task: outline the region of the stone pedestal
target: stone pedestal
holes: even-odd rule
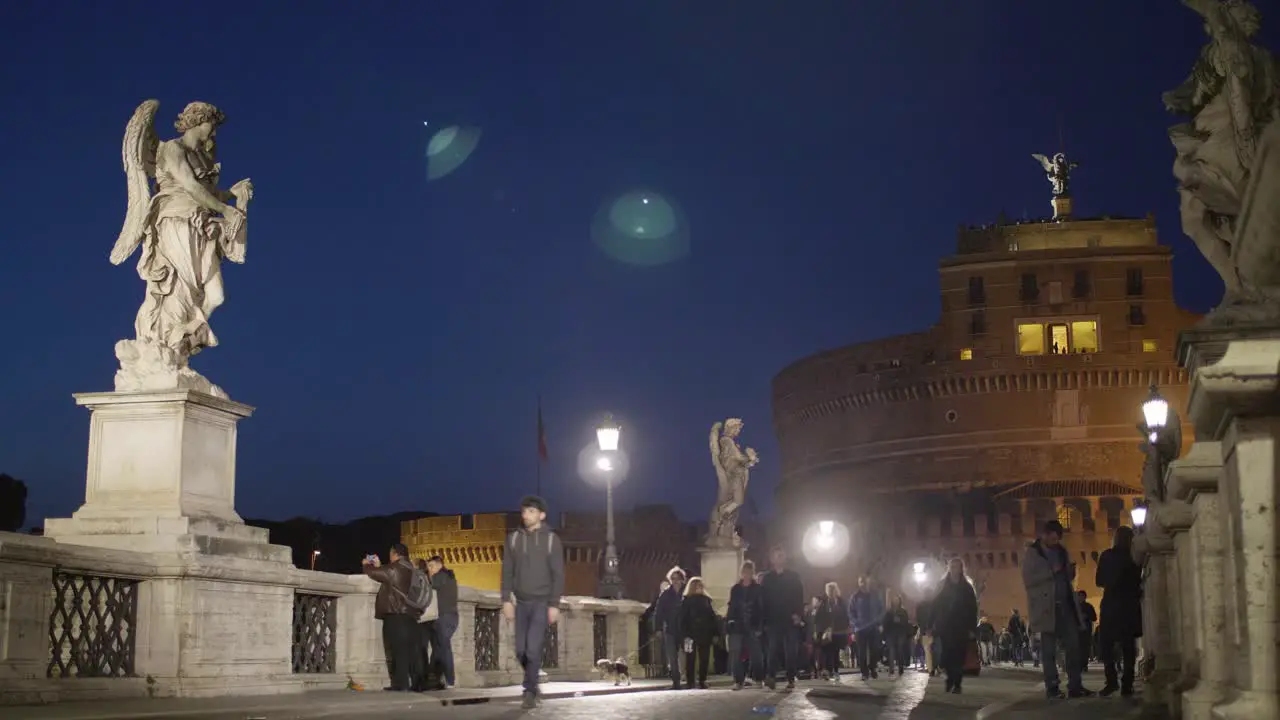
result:
[[[741,566],[744,560],[744,552],[738,548],[704,548],[699,549],[701,557],[701,569],[700,576],[703,580],[707,593],[712,599],[715,610],[721,617],[726,613],[731,588],[740,581]]]
[[[1218,489],[1223,518],[1221,529],[1225,630],[1223,634],[1230,678],[1226,680],[1226,702],[1212,706],[1212,716],[1221,720],[1255,720],[1280,718],[1280,683],[1277,650],[1280,635],[1277,563],[1278,557],[1276,517],[1280,443],[1280,326],[1239,326],[1202,329],[1183,334],[1180,350],[1183,364],[1193,371],[1189,411],[1200,441],[1219,441],[1223,468]]]
[[[1222,470],[1221,446],[1218,442],[1202,441],[1195,444],[1187,456],[1172,463],[1168,473],[1168,495],[1175,501],[1188,503],[1192,511],[1188,527],[1174,530],[1176,548],[1182,567],[1181,593],[1186,618],[1184,639],[1184,690],[1181,697],[1182,717],[1186,720],[1211,720],[1213,706],[1225,699],[1230,660],[1226,655],[1222,546],[1222,530],[1225,523],[1218,495],[1219,480]]]
[[[1144,565],[1143,626],[1144,646],[1155,659],[1154,669],[1144,687],[1142,698],[1144,704],[1172,709],[1180,708],[1180,702],[1176,697],[1177,682],[1181,674],[1181,659],[1177,643],[1176,626],[1171,598],[1176,586],[1175,573],[1176,563],[1173,540],[1155,520],[1156,516],[1153,512],[1143,530],[1135,539],[1134,548],[1135,560]]]
[[[187,389],[159,392],[117,393],[90,393],[75,395],[77,403],[91,410],[91,420],[85,502],[70,518],[46,520],[45,534],[62,542],[149,552],[187,552],[234,556],[278,562],[290,562],[291,550],[267,544],[267,530],[246,526],[234,508],[237,421],[252,414],[252,407]]]

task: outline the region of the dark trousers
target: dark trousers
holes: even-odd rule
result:
[[[1104,624],[1100,632],[1100,639],[1099,658],[1104,666],[1106,687],[1120,687],[1126,690],[1132,690],[1134,684],[1137,655],[1137,646],[1136,639],[1127,633],[1124,637],[1116,637],[1114,633],[1108,633]],[[1117,645],[1120,650],[1120,658],[1116,657]],[[1118,674],[1118,667],[1122,662],[1122,668]],[[1116,682],[1119,673],[1119,683]]]
[[[523,688],[527,692],[537,693],[538,689],[543,647],[548,623],[548,609],[546,601],[520,601],[516,603],[515,626],[515,645],[516,655],[524,670]]]
[[[692,643],[692,651],[685,654],[685,676],[690,686],[694,685],[695,667],[699,685],[705,685],[708,674],[711,655],[711,639],[694,639]]]
[[[832,675],[838,675],[840,670],[840,656],[842,649],[848,645],[848,635],[837,633],[833,633],[829,642],[821,646],[824,664],[821,668]]]
[[[438,680],[438,675],[434,672],[434,657],[431,648],[435,622],[431,621],[417,623],[419,650],[418,654],[423,670],[423,674],[416,686],[422,689],[427,689],[432,685],[433,681]]]
[[[945,673],[947,687],[960,687],[963,677],[965,658],[969,642],[968,634],[950,634],[942,638],[941,651],[942,655],[940,663]]]
[[[433,626],[431,636],[431,651],[432,663],[438,675],[446,685],[451,686],[455,684],[455,669],[451,640],[459,625],[459,618],[456,614],[440,615],[439,619],[429,624]]]
[[[727,639],[729,667],[735,683],[741,684],[745,681],[749,664],[752,678],[758,682],[763,680],[764,673],[761,643],[759,636],[749,632],[744,634],[730,634]],[[743,659],[744,652],[748,658]]]
[[[889,665],[891,673],[896,668],[900,675],[906,667],[911,664],[912,648],[912,639],[909,635],[899,632],[895,632],[886,635],[885,642],[889,655]]]
[[[1092,632],[1085,630],[1081,630],[1078,635],[1079,660],[1082,672],[1088,669],[1089,662],[1091,658],[1092,640]]]
[[[765,677],[766,682],[774,682],[779,668],[779,658],[786,678],[789,683],[794,681],[797,674],[799,649],[801,637],[796,628],[791,625],[767,626],[765,632],[766,638]]]
[[[1082,688],[1079,640],[1079,633],[1072,628],[1074,621],[1069,612],[1059,608],[1055,622],[1057,626],[1068,629],[1061,633],[1041,633],[1040,638],[1041,657],[1046,691],[1052,693],[1060,691],[1057,662],[1061,654],[1062,664],[1068,677],[1068,690],[1078,690]]]
[[[674,686],[679,687],[681,680],[680,658],[683,651],[683,643],[678,633],[669,631],[662,632],[664,659],[666,663],[669,676]]]
[[[391,689],[399,691],[407,691],[416,687],[421,681],[423,670],[420,654],[420,634],[416,617],[404,614],[386,615],[382,620],[383,642]]]
[[[863,677],[868,678],[875,672],[880,659],[881,636],[879,628],[872,627],[867,629],[857,631],[858,644],[857,648],[859,668]]]

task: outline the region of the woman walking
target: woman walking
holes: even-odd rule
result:
[[[689,579],[680,608],[681,619],[680,624],[686,639],[685,675],[689,689],[694,687],[694,672],[697,667],[697,688],[707,689],[707,679],[710,661],[712,641],[718,633],[718,618],[713,608],[711,600],[705,593],[705,587],[702,579],[696,576]]]
[[[839,585],[833,581],[825,584],[824,593],[817,610],[815,623],[821,655],[821,671],[823,679],[839,680],[841,651],[848,643],[850,624],[840,592]]]
[[[947,692],[960,694],[966,652],[974,636],[978,615],[978,610],[975,591],[965,576],[965,567],[962,558],[955,557],[950,560],[948,572],[943,581],[934,605],[934,634],[940,638],[942,654],[941,663],[945,672]]]

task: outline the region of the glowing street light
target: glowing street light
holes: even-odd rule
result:
[[[1136,529],[1140,529],[1144,526],[1147,513],[1147,509],[1144,502],[1141,502],[1130,510],[1131,519],[1133,524]]]
[[[596,467],[603,472],[606,482],[606,542],[604,575],[600,579],[598,593],[601,597],[616,599],[621,599],[624,594],[624,585],[619,572],[620,559],[616,551],[613,506],[614,465],[612,455],[618,451],[620,439],[620,428],[611,416],[607,416],[596,430],[596,435],[601,456],[597,458]]]
[[[817,547],[824,550],[830,550],[835,544],[835,523],[832,521],[820,521],[818,524],[818,533],[814,540]]]
[[[1142,408],[1149,439],[1152,443],[1156,443],[1160,431],[1165,428],[1168,421],[1169,409],[1168,402],[1161,396],[1156,385],[1151,385],[1148,399],[1143,403]]]

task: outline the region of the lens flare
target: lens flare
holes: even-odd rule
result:
[[[662,265],[679,259],[689,253],[689,242],[687,222],[674,202],[654,190],[636,188],[603,203],[593,222],[592,233],[593,240],[604,253],[619,262],[642,267]]]
[[[426,149],[427,176],[428,180],[437,180],[450,174],[459,168],[475,150],[482,134],[480,128],[465,126],[449,126],[436,131],[428,141]]]

